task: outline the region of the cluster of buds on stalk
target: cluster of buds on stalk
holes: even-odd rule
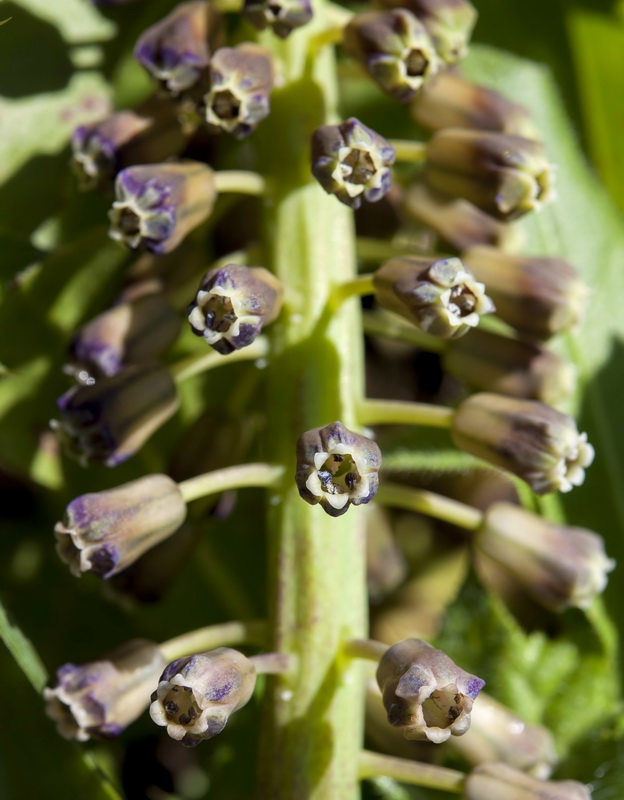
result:
[[[285,651],[248,657],[229,644],[257,644],[240,635],[202,629],[162,645],[134,641],[102,661],[60,667],[56,687],[44,691],[48,709],[64,736],[79,739],[116,736],[144,711],[176,741],[191,747],[222,732],[231,715],[251,701],[259,672],[274,674],[265,694],[280,704],[279,726],[296,738],[286,747],[282,729],[271,733],[270,769],[301,779],[301,798],[320,777],[300,778],[320,740],[318,719],[337,694],[362,681],[349,659],[375,657],[377,683],[388,723],[410,740],[441,744],[466,734],[484,682],[418,635],[418,613],[410,636],[397,644],[362,641],[364,613],[322,605],[333,591],[333,560],[343,569],[341,581],[364,579],[363,547],[356,525],[368,521],[370,560],[382,550],[373,539],[391,540],[398,554],[392,581],[370,564],[379,592],[391,596],[409,571],[400,547],[366,505],[376,500],[466,527],[475,557],[508,574],[532,600],[554,612],[591,606],[614,566],[596,532],[546,521],[511,502],[499,502],[482,511],[418,487],[394,484],[382,470],[385,424],[429,424],[446,427],[455,447],[528,484],[533,493],[568,492],[581,485],[595,451],[572,417],[555,407],[566,399],[574,379],[570,364],[548,348],[547,340],[580,324],[587,292],[573,266],[559,258],[511,252],[506,240],[513,221],[553,201],[553,170],[528,111],[496,92],[468,81],[456,66],[467,50],[477,12],[467,0],[380,0],[374,10],[339,14],[340,34],[308,0],[245,0],[240,29],[211,2],[193,0],[177,5],[140,35],[133,52],[158,92],[136,109],[120,110],[73,133],[73,166],[85,187],[116,192],[109,213],[111,239],[149,260],[133,263],[115,304],[84,323],[72,336],[66,370],[76,381],[58,400],[58,419],[51,422],[70,456],[115,467],[131,458],[185,402],[177,384],[216,366],[195,406],[210,396],[210,425],[185,452],[185,480],[176,482],[165,467],[110,489],[81,494],[71,501],[55,530],[57,553],[74,575],[116,576],[182,529],[190,501],[256,486],[270,490],[273,597],[269,605],[277,618],[275,639]],[[478,734],[463,750],[467,762],[480,764],[462,784],[465,800],[586,798],[587,791],[577,783],[544,783],[555,759],[549,731],[535,726],[536,747],[517,737],[518,718],[491,699]],[[442,368],[462,385],[451,409],[400,400],[365,399],[359,367],[364,350],[357,309],[341,307],[352,294],[371,294],[378,327],[369,334],[401,339],[441,355]],[[317,49],[336,41],[406,116],[430,133],[424,142],[387,139],[376,120],[335,117],[335,99],[313,74]],[[375,271],[357,277],[344,243],[354,211],[392,196],[400,235],[394,243],[376,242]],[[247,437],[254,439],[240,453],[266,453],[268,462],[234,464],[218,443]],[[221,202],[224,192],[261,196],[251,214]],[[243,377],[232,392],[221,371],[244,359]],[[296,609],[283,609],[291,579],[296,587]],[[424,233],[422,250],[395,243],[416,241],[413,232]],[[214,152],[204,144],[223,131],[242,144],[222,136]],[[186,357],[173,364],[167,351],[175,345]],[[327,635],[305,638],[323,625],[335,625]],[[321,678],[300,689],[321,662]],[[198,264],[186,258],[185,247],[196,248]],[[235,244],[226,249],[218,235],[224,231]],[[289,43],[269,49],[272,35]],[[481,321],[497,317],[496,333]],[[267,33],[249,42],[251,28]],[[275,121],[269,99],[275,87]],[[206,508],[191,513],[201,523]]]

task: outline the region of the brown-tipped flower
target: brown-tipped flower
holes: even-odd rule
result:
[[[488,763],[476,768],[468,775],[461,800],[591,800],[591,795],[587,786],[575,781],[541,781],[503,763]]]
[[[212,41],[219,35],[221,20],[212,3],[201,0],[193,0],[176,6],[170,14],[143,32],[136,44],[134,54],[139,63],[174,96],[192,87],[209,65]]]
[[[543,726],[528,723],[484,692],[482,692],[472,710],[470,731],[469,735],[452,740],[453,748],[472,764],[476,765],[491,762],[502,762],[540,779],[547,779],[558,761],[552,734]]]
[[[233,264],[228,264],[223,267],[209,270],[202,280],[197,295],[188,308],[188,319],[195,334],[203,337],[210,346],[225,355],[252,343],[265,325],[273,321],[279,313],[283,297],[283,287],[275,276],[262,267],[249,267]]]
[[[585,475],[584,469],[593,462],[594,449],[587,441],[587,434],[579,434],[573,418],[536,401],[523,400],[490,393],[478,393],[463,401],[453,415],[452,436],[456,446],[518,476],[527,482],[536,493],[543,494],[556,491],[567,492],[583,483]]]
[[[153,98],[135,111],[129,110],[119,111],[98,122],[77,127],[72,134],[72,166],[82,189],[102,188],[107,189],[112,188],[114,178],[119,171],[131,165],[157,162],[180,152],[187,139],[178,122],[175,108],[169,101]]]
[[[465,251],[462,256],[478,278],[485,282],[496,305],[498,316],[521,333],[537,339],[546,339],[558,333],[573,329],[582,318],[588,295],[587,287],[580,281],[577,271],[564,259],[552,257],[534,257],[510,254],[492,247],[474,246]]]
[[[252,696],[255,687],[256,673],[253,662],[236,650],[223,647],[210,651],[178,659],[170,663],[161,675],[158,687],[151,697],[150,716],[157,725],[166,726],[168,735],[188,747],[196,746],[202,740],[211,738],[223,730],[231,714],[246,704]]]
[[[102,578],[109,578],[129,566],[145,552],[175,532],[184,522],[186,515],[186,503],[176,483],[166,475],[150,475],[109,490],[79,496],[67,506],[63,520],[55,526],[58,553],[63,562],[68,564],[73,574],[79,577],[82,572],[90,572]]]
[[[164,422],[174,414],[178,407],[177,389],[170,373],[165,367],[155,364],[130,365],[111,377],[102,378],[94,384],[72,388],[58,399],[59,420],[52,420],[52,427],[57,430],[69,454],[85,464],[91,460],[102,462],[107,466],[114,467],[131,457]]]
[[[477,12],[473,5],[467,0],[381,0],[380,4],[386,7],[405,7],[422,22],[433,41],[438,53],[443,60],[449,63],[453,63],[466,56],[468,43],[477,19]]]
[[[419,639],[408,639],[389,648],[381,659],[377,671],[377,679],[390,724],[402,728],[406,740],[427,740],[439,744],[449,739],[451,735],[460,736],[469,729],[473,702],[485,684],[483,680],[464,671],[455,664],[448,655]]]
[[[394,9],[383,12],[368,11],[357,14],[345,28],[343,34],[343,42],[346,52],[363,66],[382,89],[400,102],[409,101],[438,68],[438,59],[435,49],[422,23],[406,9]]]
[[[486,511],[482,525],[476,535],[475,544],[480,550],[510,573],[532,598],[550,610],[559,612],[571,607],[588,608],[595,596],[603,592],[607,584],[607,575],[615,566],[615,562],[606,556],[603,539],[590,530],[552,523],[515,505],[507,503],[494,503]]]
[[[201,163],[189,160],[184,162],[155,164],[131,167],[121,171],[118,175],[115,183],[116,199],[109,213],[111,224],[109,236],[132,249],[144,248],[155,254],[168,253],[177,247],[187,234],[205,220],[212,211],[216,197],[214,174],[211,168]]]
[[[209,89],[203,96],[201,107],[208,126],[215,132],[224,131],[241,140],[249,135],[270,112],[270,93],[273,87],[274,73],[271,51],[256,44],[244,43],[235,47],[225,47],[217,50],[211,58],[209,70]]]
[[[447,69],[439,71],[421,90],[414,99],[410,107],[414,120],[426,130],[435,131],[447,128],[463,128],[492,131],[521,136],[530,139],[538,139],[537,130],[527,109],[494,90],[469,82],[459,71]]]
[[[519,136],[454,128],[437,131],[427,144],[425,178],[431,187],[452,197],[461,197],[473,203],[487,213],[501,220],[510,221],[534,210],[538,210],[553,197],[553,169],[546,159],[542,144],[536,141]]]
[[[307,431],[297,440],[296,451],[297,466],[295,480],[301,497],[311,504],[319,504],[330,516],[337,517],[346,512],[350,504],[357,505],[368,503],[376,494],[379,483],[378,472],[381,465],[381,451],[373,440],[348,430],[340,421]]]
[[[313,10],[310,0],[245,0],[243,10],[244,17],[258,30],[263,30],[270,27],[275,34],[281,38],[287,38],[292,31],[308,23],[313,18]]]
[[[454,342],[444,354],[444,367],[454,376],[478,389],[519,398],[533,400],[556,406],[573,392],[576,372],[572,364],[543,347],[484,330],[475,330],[471,335]]]
[[[115,738],[146,709],[149,703],[149,693],[166,663],[156,645],[144,640],[134,640],[113,651],[108,658],[82,665],[66,664],[58,669],[56,687],[43,689],[47,715],[55,721],[59,732],[64,738],[86,741],[92,738]]]
[[[354,209],[359,208],[363,199],[373,203],[379,200],[389,191],[391,185],[390,166],[394,163],[395,151],[387,140],[352,117],[339,125],[327,125],[317,128],[313,134],[311,144],[312,173],[326,192],[334,195],[342,202]]]
[[[484,284],[477,282],[470,272],[458,258],[433,259],[419,256],[407,256],[390,259],[373,276],[376,299],[380,305],[404,317],[426,333],[445,339],[457,338],[478,325],[481,315],[494,312],[494,305],[486,294]]]
[[[70,348],[72,363],[71,370],[78,378],[80,382],[90,384],[100,377],[114,375],[127,365],[151,361],[167,349],[177,338],[181,324],[179,315],[167,300],[160,294],[150,293],[139,297],[131,302],[120,303],[99,315],[79,329],[73,338]]]

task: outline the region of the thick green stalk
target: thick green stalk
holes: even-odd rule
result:
[[[310,176],[309,143],[313,128],[335,120],[336,73],[332,49],[325,48],[311,60],[306,60],[307,37],[314,37],[322,27],[325,13],[319,2],[314,25],[300,30],[282,45],[271,44],[284,59],[286,84],[272,95],[272,112],[261,133],[265,148],[261,162],[275,194],[266,209],[266,262],[286,286],[285,305],[279,321],[272,328],[272,349],[268,371],[268,459],[287,465],[283,485],[269,496],[270,567],[269,578],[272,589],[269,612],[273,635],[272,650],[297,655],[298,670],[269,681],[262,738],[258,797],[267,800],[356,800],[359,796],[358,760],[362,741],[363,702],[360,664],[341,655],[344,640],[366,637],[366,608],[363,524],[366,510],[354,507],[338,519],[328,517],[319,506],[310,506],[299,497],[294,483],[296,439],[305,431],[340,419],[347,427],[355,427],[355,406],[362,393],[362,344],[358,302],[349,300],[333,315],[323,315],[333,286],[356,277],[352,212],[332,197],[326,196]]]

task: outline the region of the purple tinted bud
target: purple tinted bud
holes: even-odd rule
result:
[[[377,679],[390,724],[403,728],[405,739],[416,740],[428,740],[437,744],[446,741],[451,735],[460,736],[469,729],[473,702],[485,684],[483,680],[462,670],[445,653],[418,639],[408,639],[389,648],[380,660],[377,672]]]
[[[150,475],[106,491],[81,495],[68,505],[63,520],[55,526],[58,555],[77,577],[83,572],[91,572],[102,578],[108,578],[126,568],[148,550],[175,532],[184,522],[186,515],[186,504],[177,484],[166,475]]]
[[[208,66],[211,52],[210,41],[218,35],[220,24],[220,18],[213,5],[203,0],[194,0],[179,5],[166,17],[146,30],[137,41],[135,48],[135,57],[152,76],[163,84],[174,96],[192,87]]]
[[[200,162],[186,161],[177,163],[154,164],[127,168],[118,174],[115,185],[116,199],[109,213],[111,224],[109,235],[132,249],[144,248],[155,254],[168,253],[177,247],[187,234],[205,220],[211,212],[216,198],[213,170]]]
[[[156,645],[144,640],[134,640],[115,650],[107,659],[82,665],[66,664],[57,671],[57,683],[55,687],[43,689],[47,715],[57,723],[58,731],[64,738],[86,741],[93,737],[100,738],[112,738],[117,736],[147,708],[149,701],[149,692],[165,663]]]
[[[234,264],[229,264],[221,268],[215,268],[207,272],[202,280],[198,293],[188,309],[188,318],[194,333],[203,337],[210,346],[225,355],[252,343],[265,325],[273,321],[279,313],[283,297],[283,286],[272,274],[262,267],[251,268]]]
[[[410,100],[423,85],[437,71],[438,59],[434,47],[424,27],[415,16],[405,9],[397,9],[385,12],[365,12],[356,15],[344,30],[343,41],[346,52],[363,66],[382,89],[396,99],[403,102]]]
[[[331,516],[337,517],[346,512],[350,504],[357,505],[367,503],[376,495],[379,483],[378,472],[381,465],[381,452],[377,444],[369,438],[350,431],[339,421],[308,431],[298,439],[296,447],[297,468],[295,479],[301,497],[311,504],[320,503],[322,508]]]
[[[478,767],[468,775],[461,800],[591,800],[591,794],[586,786],[575,781],[541,781],[502,763],[489,763]]]
[[[272,89],[274,80],[272,56],[270,51],[258,45],[247,43],[234,47],[225,47],[217,50],[211,59],[209,71],[209,90],[204,94],[201,105],[207,123],[214,132],[224,131],[239,139],[247,137],[270,112],[269,96]]]
[[[283,38],[288,37],[292,31],[308,23],[313,18],[313,12],[310,0],[245,0],[243,11],[245,18],[258,30],[263,30],[269,26],[278,37]]]
[[[102,462],[107,466],[114,467],[131,457],[160,426],[176,412],[178,405],[177,390],[169,371],[160,365],[130,365],[111,377],[103,378],[91,386],[74,387],[60,397],[57,403],[59,411],[59,420],[52,420],[51,425],[58,433],[69,454],[85,464],[90,460]]]
[[[327,125],[317,128],[313,134],[311,145],[312,173],[326,192],[334,195],[342,202],[354,209],[360,208],[363,198],[370,202],[377,202],[390,190],[391,180],[389,166],[394,163],[395,152],[388,141],[353,117],[338,125]]]
[[[166,726],[169,736],[187,746],[195,746],[202,740],[211,738],[223,730],[231,714],[245,705],[251,697],[255,688],[256,672],[253,662],[237,651],[223,647],[211,651],[178,659],[170,663],[162,673],[158,687],[151,697],[150,715],[157,725]]]

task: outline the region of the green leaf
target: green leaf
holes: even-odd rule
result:
[[[3,605],[0,600],[0,636],[16,661],[36,691],[41,692],[47,681],[47,672],[32,644],[17,626],[10,621]]]

